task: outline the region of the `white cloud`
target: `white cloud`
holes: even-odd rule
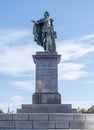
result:
[[[0,30],[0,35],[1,33],[0,38],[0,73],[2,73],[12,75],[21,75],[23,74],[24,76],[24,73],[30,71],[34,70],[35,65],[34,64],[32,57],[32,55],[34,55],[38,50],[42,50],[42,48],[36,45],[32,39],[32,32],[31,32],[27,30]]]
[[[12,112],[16,112],[16,109],[19,108],[20,108],[21,104],[25,103],[24,102],[24,98],[20,95],[18,95],[11,97],[9,100],[9,102],[0,103],[0,110],[1,108],[4,112],[8,112],[8,108],[9,109],[11,113],[12,110]]]
[[[29,91],[31,91],[29,90],[34,91],[35,87],[34,81],[30,81],[32,80],[28,81],[22,81],[12,82],[11,84],[15,86],[20,89]]]
[[[11,96],[11,101],[16,103],[21,102],[25,99],[21,96],[19,95],[17,95],[12,97]]]
[[[59,66],[59,79],[68,80],[75,80],[83,76],[87,76],[88,74],[88,73],[82,70],[82,69],[86,67],[84,64],[72,63],[61,63]]]
[[[33,56],[38,48],[36,49],[34,45],[27,44],[29,45],[21,46],[12,47],[14,46],[11,47],[9,46],[2,48],[1,47],[2,53],[0,55],[0,72],[3,73],[13,75],[19,75],[25,72],[30,71],[35,69],[35,66],[33,61],[32,54]]]
[[[80,39],[83,40],[89,40],[94,39],[94,34],[90,34],[85,36],[84,36]]]
[[[24,41],[22,40],[27,38],[25,37],[29,37],[31,40],[30,36],[32,36],[32,35],[31,31],[27,30],[23,30],[11,29],[8,29],[4,30],[0,30],[0,44],[4,44],[2,45],[7,44],[12,44],[20,42]]]
[[[32,32],[23,30],[10,30],[8,31],[4,31],[0,37],[0,42],[2,43],[0,47],[0,73],[19,76],[22,75],[24,76],[26,72],[34,71],[35,67],[32,57],[36,52],[36,51],[40,51],[43,50],[41,46],[36,45],[33,41],[31,37],[31,44],[30,41],[30,35],[32,35]],[[86,67],[85,66],[84,63],[74,63],[74,61],[72,60],[78,59],[82,57],[85,57],[85,55],[91,52],[94,52],[94,45],[90,45],[86,44],[80,39],[80,43],[79,44],[79,39],[77,40],[78,39],[74,40],[69,40],[61,42],[57,42],[57,52],[62,55],[61,59],[61,63],[59,67],[60,72],[59,74],[59,78],[61,79],[65,79],[74,80],[79,78],[82,76],[86,76],[89,74],[85,71],[82,70]],[[72,63],[66,63],[70,61],[70,59]],[[90,36],[93,37],[93,36],[94,35]],[[11,43],[11,45],[8,44]],[[1,30],[0,33],[1,35]],[[20,44],[19,42],[20,39]],[[88,37],[87,35],[86,37]]]
[[[31,46],[27,46],[23,47],[25,46],[22,46],[18,47],[7,47],[6,50],[7,51],[3,50],[5,51],[4,54],[1,54],[0,57],[1,61],[0,59],[0,71],[6,73],[12,74],[21,73],[25,71],[27,71],[33,68],[34,68],[33,62],[32,60],[32,56],[31,49],[30,51]]]
[[[62,55],[62,61],[67,61],[73,59],[71,60],[76,59],[77,59],[84,56],[89,53],[92,52],[94,52],[94,45],[90,45],[81,43],[79,44],[73,41],[73,42],[68,41],[66,42],[67,41],[63,42],[65,41],[61,42],[63,41],[59,42],[58,46],[57,47],[57,52],[60,52],[58,53]]]
[[[87,76],[90,75],[89,72],[88,73],[85,69],[89,70],[88,69],[88,66],[85,65],[85,63],[75,63],[75,59],[76,60],[80,61],[81,58],[85,58],[85,55],[86,57],[89,53],[94,52],[94,45],[85,43],[85,41],[83,40],[81,41],[80,37],[77,41],[77,39],[64,41],[58,42],[57,49],[57,50],[59,53],[60,55],[61,53],[61,61],[59,67],[59,79],[68,80],[75,80],[83,76]],[[88,63],[90,59],[86,62]],[[91,35],[92,38],[94,36],[92,35]],[[90,37],[90,35],[88,36]],[[88,37],[87,35],[86,37]],[[90,40],[92,39],[88,39]]]

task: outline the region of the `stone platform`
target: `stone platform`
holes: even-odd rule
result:
[[[71,104],[23,104],[21,109],[17,109],[17,113],[76,113],[76,109],[72,109],[72,108]]]
[[[36,74],[36,78],[35,82],[36,82],[35,92],[32,96],[32,104],[24,104],[21,109],[17,109],[17,113],[74,113],[77,111],[74,109],[72,109],[71,104],[61,104],[61,95],[58,91],[58,64],[60,63],[61,55],[58,55],[57,52],[36,52],[36,55],[33,55],[33,59],[36,66],[36,71],[35,76]]]
[[[94,130],[94,114],[78,114],[76,113],[77,114],[71,113],[72,114],[68,113],[40,113],[42,114],[36,113],[29,113],[25,114],[24,113],[20,114],[0,114],[0,130]]]

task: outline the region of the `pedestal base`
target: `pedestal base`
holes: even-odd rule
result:
[[[94,130],[94,114],[82,114],[76,113],[78,114],[70,113],[29,113],[25,114],[23,113],[21,114],[0,114],[0,130]]]
[[[32,105],[28,104],[23,104],[22,107],[22,109],[17,109],[17,113],[76,113],[76,109],[72,109],[71,104],[30,104]]]
[[[33,104],[61,104],[61,95],[58,93],[34,93],[33,96]]]

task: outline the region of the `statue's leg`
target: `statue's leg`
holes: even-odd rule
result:
[[[46,52],[48,52],[49,44],[49,40],[47,38],[46,43]]]

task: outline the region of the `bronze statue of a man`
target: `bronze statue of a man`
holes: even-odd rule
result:
[[[49,13],[47,12],[44,13],[44,18],[40,19],[41,20],[35,21],[33,20],[32,22],[34,23],[33,30],[34,37],[34,41],[38,43],[37,44],[43,47],[46,52],[55,52],[56,50],[55,38],[57,38],[56,33],[54,30],[53,21],[53,19],[49,18]]]

